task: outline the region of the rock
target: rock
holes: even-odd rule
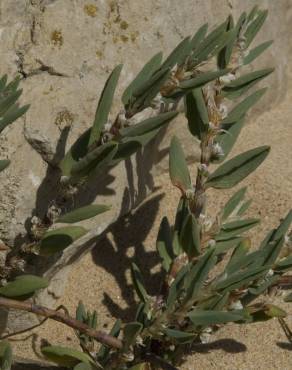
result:
[[[23,77],[21,85],[24,91],[21,101],[32,104],[25,117],[6,129],[0,140],[1,154],[11,157],[12,164],[1,177],[0,194],[0,225],[1,237],[11,245],[19,245],[23,239],[31,216],[44,217],[49,206],[53,204],[60,190],[58,170],[54,166],[80,134],[91,125],[100,93],[110,71],[119,63],[124,64],[114,103],[113,116],[121,109],[120,95],[123,90],[148,59],[161,49],[166,56],[184,36],[193,34],[206,21],[212,26],[219,23],[231,12],[236,18],[243,10],[248,10],[254,5],[254,1],[210,0],[203,1],[183,0],[179,1],[157,0],[142,1],[130,0],[121,1],[47,0],[2,0],[0,7],[0,74],[8,73],[11,78],[19,74]],[[93,202],[112,204],[112,210],[85,223],[93,231],[69,247],[60,258],[38,263],[36,272],[43,273],[52,280],[50,287],[37,297],[39,303],[53,305],[62,292],[70,266],[95,245],[97,237],[113,222],[136,206],[154,189],[153,177],[166,170],[168,166],[167,151],[171,137],[174,133],[181,138],[189,160],[197,160],[196,148],[197,144],[187,131],[185,120],[181,116],[144,149],[100,177],[91,180],[74,199],[76,207]],[[263,1],[261,5],[269,9],[270,15],[256,42],[274,39],[274,45],[260,57],[256,64],[256,68],[275,66],[277,70],[263,83],[273,87],[261,101],[254,113],[258,114],[282,100],[286,91],[288,68],[291,52],[290,24],[292,17],[292,3],[288,0],[279,2]],[[247,70],[254,70],[251,65]]]

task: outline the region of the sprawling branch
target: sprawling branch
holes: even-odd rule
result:
[[[62,323],[96,340],[101,343],[113,348],[120,349],[122,348],[123,344],[121,340],[110,335],[102,331],[96,330],[91,328],[87,325],[61,312],[47,308],[42,306],[36,305],[30,302],[24,302],[10,299],[2,297],[0,297],[0,306],[9,309],[15,309],[30,312],[40,316],[48,318]]]

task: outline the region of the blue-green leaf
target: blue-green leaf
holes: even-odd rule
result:
[[[125,90],[122,96],[122,101],[124,105],[127,105],[134,91],[140,88],[142,84],[144,84],[153,74],[153,73],[157,71],[161,64],[162,58],[162,53],[160,52],[156,54],[145,64],[145,65],[135,78],[129,85]]]
[[[94,143],[98,142],[102,130],[108,119],[108,116],[112,105],[114,94],[122,68],[122,65],[118,65],[113,71],[109,77],[105,85],[100,98],[96,112],[94,122],[90,134],[88,145],[90,147]]]
[[[178,138],[174,136],[171,142],[169,156],[169,168],[170,176],[172,184],[180,189],[183,194],[188,190],[192,188],[192,184],[187,164],[184,153]]]
[[[225,189],[233,187],[254,171],[266,158],[270,150],[270,146],[263,146],[245,152],[235,157],[224,163],[211,174],[208,179],[206,183],[206,187],[212,187],[220,189]]]

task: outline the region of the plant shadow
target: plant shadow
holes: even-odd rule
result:
[[[114,317],[118,317],[126,321],[132,318],[137,305],[135,299],[133,285],[126,279],[133,261],[140,267],[143,272],[143,279],[150,295],[155,295],[162,279],[161,272],[151,272],[160,262],[159,256],[155,250],[146,249],[144,243],[153,225],[154,221],[159,209],[159,204],[164,194],[158,194],[144,202],[138,209],[118,220],[117,222],[110,226],[107,232],[92,251],[92,258],[95,263],[113,276],[120,289],[122,298],[127,304],[126,309],[119,306],[105,291],[103,303]]]
[[[194,344],[192,347],[192,351],[198,353],[203,353],[207,354],[211,351],[218,350],[223,350],[226,352],[235,354],[247,351],[247,347],[242,343],[235,340],[233,339],[225,338],[223,339],[219,339],[215,341],[208,343],[202,343]]]

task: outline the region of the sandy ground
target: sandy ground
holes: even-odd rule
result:
[[[59,303],[64,304],[73,314],[77,301],[82,300],[88,308],[98,310],[100,326],[109,327],[112,315],[127,320],[133,318],[135,304],[129,279],[129,267],[133,258],[142,269],[149,287],[149,292],[154,294],[158,279],[157,268],[158,260],[155,250],[155,240],[161,218],[166,215],[172,220],[179,196],[178,191],[171,186],[168,173],[155,180],[158,190],[136,211],[116,224],[91,253],[85,256],[72,270],[65,294]],[[287,99],[276,108],[261,115],[257,120],[246,125],[241,136],[234,154],[258,146],[266,144],[271,145],[272,149],[268,158],[262,166],[244,182],[248,187],[248,195],[254,199],[248,215],[262,218],[262,224],[255,229],[253,240],[255,247],[259,243],[266,231],[274,227],[292,206],[292,152],[291,148],[292,138],[292,97],[287,95]],[[208,370],[206,369],[243,370],[292,369],[292,344],[289,344],[277,321],[273,320],[262,324],[255,324],[247,326],[229,325],[223,328],[213,337],[211,344],[199,346],[193,355],[188,357],[181,369]],[[13,345],[18,354],[26,357],[33,356],[32,345],[46,338],[51,344],[78,345],[73,332],[63,325],[48,322],[23,342],[15,341]],[[226,200],[230,192],[224,191],[214,191],[209,194],[211,212]],[[292,304],[283,305],[292,316]],[[281,304],[282,297],[277,297],[273,300]],[[286,321],[292,326],[292,317]]]

